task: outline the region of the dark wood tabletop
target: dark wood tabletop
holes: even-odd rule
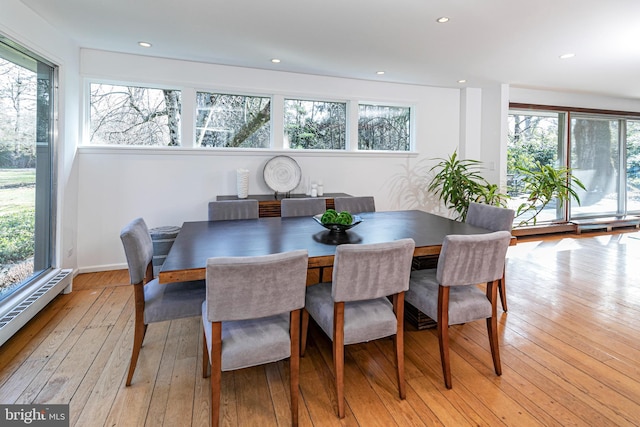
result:
[[[344,234],[331,233],[315,221],[312,217],[264,218],[245,220],[185,222],[182,227],[167,257],[159,274],[159,282],[164,283],[192,280],[200,280],[205,278],[207,258],[222,256],[250,256],[263,255],[300,249],[307,249],[309,254],[309,269],[332,267],[336,246],[341,243],[374,243],[397,240],[404,238],[412,238],[416,245],[414,256],[438,255],[445,236],[452,234],[474,234],[487,233],[488,230],[418,210],[361,213],[362,222]]]

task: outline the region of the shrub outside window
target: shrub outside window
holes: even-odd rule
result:
[[[269,148],[270,144],[271,122],[271,97],[266,97],[197,92],[196,97],[196,146],[200,147],[253,148]]]
[[[334,102],[288,99],[284,99],[284,127],[285,145],[292,149],[321,149],[344,150],[346,146],[346,102]]]
[[[144,87],[91,83],[90,88],[90,131],[89,140],[91,144],[104,145],[165,146],[180,146],[181,94],[180,90],[164,89],[157,89]]]
[[[359,104],[358,129],[358,150],[406,151],[410,151],[410,108],[367,104]]]

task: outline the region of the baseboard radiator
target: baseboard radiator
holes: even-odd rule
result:
[[[67,292],[71,290],[72,280],[72,269],[54,269],[43,277],[32,284],[25,287],[25,289],[10,297],[2,304],[5,305],[0,313],[0,347],[30,320],[56,296],[63,291]]]

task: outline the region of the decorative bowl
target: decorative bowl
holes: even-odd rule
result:
[[[333,232],[339,233],[343,233],[357,225],[362,222],[362,218],[357,215],[353,215],[353,220],[351,224],[326,223],[322,223],[321,219],[323,214],[319,214],[312,217],[314,220],[325,228]]]

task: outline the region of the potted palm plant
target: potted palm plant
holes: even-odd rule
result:
[[[505,206],[508,195],[500,192],[498,185],[490,183],[480,175],[481,162],[477,160],[459,158],[455,150],[447,159],[440,158],[438,163],[429,170],[436,173],[428,184],[428,191],[435,193],[446,206],[456,212],[458,220],[465,221],[468,208],[470,202],[484,203],[499,206]]]
[[[440,158],[437,164],[431,168],[429,172],[436,172],[428,185],[428,191],[433,192],[444,203],[446,207],[455,211],[457,215],[456,219],[465,221],[468,208],[470,202],[483,203],[497,206],[506,207],[506,202],[509,198],[508,194],[500,193],[498,185],[490,183],[480,175],[481,167],[481,161],[469,159],[459,159],[456,150],[450,157],[445,159]],[[538,214],[554,199],[561,203],[567,203],[574,199],[580,203],[578,195],[573,186],[586,190],[585,186],[577,177],[573,176],[569,168],[558,168],[537,162],[533,168],[518,167],[524,187],[524,192],[529,194],[524,202],[520,204],[516,211],[514,227],[522,227],[530,225],[536,225]]]
[[[584,184],[576,177],[572,175],[570,169],[565,167],[561,168],[557,168],[551,165],[543,165],[538,161],[533,168],[516,167],[522,176],[522,181],[524,184],[524,192],[529,195],[526,200],[517,208],[515,217],[517,222],[514,226],[519,227],[530,225],[536,225],[538,216],[547,205],[554,199],[561,203],[569,203],[573,198],[580,204],[579,196],[573,187],[575,186],[586,191]]]

